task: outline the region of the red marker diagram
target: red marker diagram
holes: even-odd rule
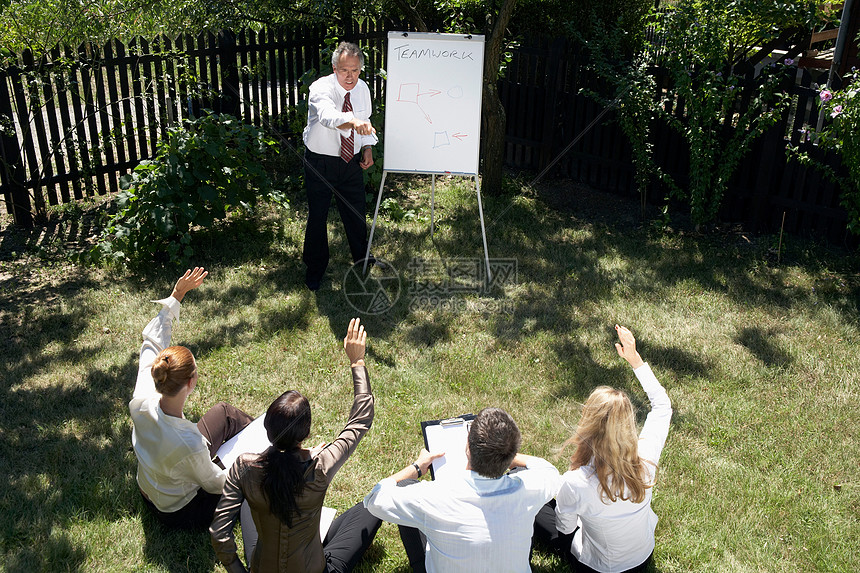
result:
[[[459,141],[461,141],[469,135],[460,132],[456,132],[449,135],[447,131],[440,131],[434,133],[434,142],[433,149],[444,146],[451,145],[451,138],[455,138]]]
[[[442,93],[440,90],[428,88],[422,93],[419,83],[406,83],[400,85],[396,102],[411,103],[416,105],[428,123],[432,124],[433,122],[430,116],[421,106],[419,98],[424,97],[434,97]]]

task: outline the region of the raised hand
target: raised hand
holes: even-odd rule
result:
[[[352,365],[363,365],[366,346],[366,333],[358,318],[354,318],[350,321],[344,341],[344,348],[349,359]]]
[[[173,289],[172,295],[177,301],[181,302],[187,292],[200,286],[203,282],[208,273],[203,267],[196,267],[192,270],[187,270],[177,281]]]
[[[632,368],[636,369],[644,363],[636,349],[635,339],[630,330],[625,327],[616,324],[615,328],[619,338],[619,343],[614,343],[619,356],[623,358],[629,362]]]

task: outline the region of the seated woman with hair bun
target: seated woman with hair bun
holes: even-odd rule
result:
[[[158,301],[163,307],[144,329],[138,376],[129,409],[133,423],[132,442],[138,462],[137,481],[145,504],[163,525],[179,528],[204,528],[210,523],[226,479],[226,471],[214,461],[217,450],[224,442],[237,434],[252,421],[252,417],[223,401],[213,407],[195,424],[184,418],[183,408],[188,397],[194,390],[198,381],[197,364],[190,350],[181,346],[170,346],[173,319],[179,319],[180,304],[187,292],[200,286],[208,273],[202,268],[194,268],[179,278],[170,297]]]

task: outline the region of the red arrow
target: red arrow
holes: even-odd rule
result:
[[[453,134],[452,133],[452,137],[459,139],[457,140],[462,140],[463,138],[468,137],[468,135],[458,132]]]
[[[422,93],[418,93],[417,96],[429,95],[432,97],[441,93],[441,90],[429,89],[429,91]]]

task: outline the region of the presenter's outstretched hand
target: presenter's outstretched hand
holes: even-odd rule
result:
[[[344,339],[344,348],[352,366],[363,366],[366,346],[366,333],[358,318],[352,318],[348,326],[347,333]]]
[[[192,270],[187,270],[177,281],[174,287],[171,295],[178,301],[182,301],[186,293],[200,286],[203,282],[208,273],[203,267],[196,267]]]
[[[627,360],[634,370],[641,366],[644,362],[636,349],[635,339],[630,330],[625,327],[616,324],[615,328],[619,338],[619,343],[614,343],[619,356]]]
[[[349,122],[358,135],[369,135],[376,134],[376,130],[372,125],[370,121],[354,118]]]

